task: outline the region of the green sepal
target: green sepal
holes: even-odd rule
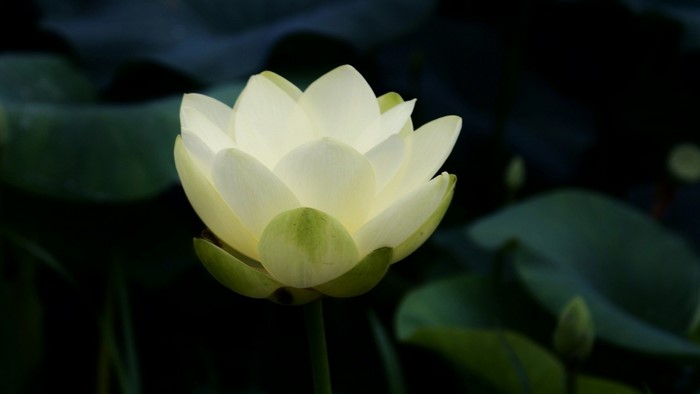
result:
[[[194,246],[196,254],[205,267],[214,278],[229,289],[241,295],[253,298],[268,298],[283,286],[283,285],[270,277],[260,269],[250,266],[228,252],[206,239],[200,238],[194,238]]]
[[[393,253],[392,248],[385,247],[375,250],[369,254],[352,269],[339,277],[314,288],[327,295],[334,297],[354,297],[365,293],[375,287],[381,280],[387,272]]]
[[[309,289],[288,287],[281,287],[268,297],[266,299],[281,305],[302,305],[316,300],[322,297],[323,294],[313,289]]]

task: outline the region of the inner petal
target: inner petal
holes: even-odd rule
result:
[[[264,75],[255,75],[249,81],[237,102],[233,128],[238,148],[252,155],[269,168],[273,167],[282,156],[295,147],[310,140],[312,136],[312,130],[303,111],[290,95],[273,81]]]
[[[255,237],[259,237],[272,218],[283,211],[298,207],[298,201],[290,190],[267,168],[253,157],[237,149],[233,148],[219,152],[213,163],[212,176],[215,185],[223,199]]]
[[[353,67],[345,65],[337,68],[322,76],[310,85],[298,101],[308,115],[309,119],[317,134],[331,137],[348,144],[353,144],[365,128],[380,115],[379,107],[376,96],[364,78]]]
[[[300,146],[284,157],[274,168],[274,173],[294,192],[302,206],[312,207],[331,215],[341,222],[351,232],[363,223],[370,208],[375,192],[375,175],[371,164],[366,158],[350,146],[329,138],[323,138]]]

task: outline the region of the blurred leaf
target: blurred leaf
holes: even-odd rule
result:
[[[499,284],[489,277],[470,275],[438,281],[410,293],[400,305],[396,320],[397,334],[400,340],[435,351],[454,365],[468,388],[474,383],[469,375],[462,373],[468,371],[501,393],[564,393],[566,370],[554,354],[520,332],[515,331],[516,326],[527,329],[547,321],[536,306],[529,301],[529,296],[513,284]],[[593,393],[635,393],[631,389],[614,382],[589,376],[577,375],[576,380],[580,394]],[[546,324],[546,328],[536,327],[540,331],[551,334],[552,324]]]
[[[700,293],[700,261],[688,246],[678,237],[633,209],[603,196],[585,191],[568,190],[551,193],[522,203],[494,214],[473,225],[469,230],[470,235],[487,248],[495,248],[515,238],[522,246],[515,252],[515,268],[526,287],[554,316],[572,298],[580,294],[589,305],[599,338],[630,349],[657,354],[699,357],[700,349],[684,339],[690,329],[698,304]]]
[[[479,329],[506,328],[527,332],[538,331],[550,332],[553,328],[553,321],[548,322],[544,313],[522,289],[513,284],[498,284],[489,277],[477,275],[467,275],[434,282],[409,293],[402,302],[397,312],[396,323],[397,336],[401,339],[407,338],[420,328],[438,326],[461,327]],[[542,328],[537,324],[547,325]]]
[[[223,0],[197,1],[186,0],[166,1],[103,1],[88,7],[79,0],[59,2],[43,0],[37,3],[44,16],[43,25],[65,36],[77,49],[83,59],[102,76],[111,75],[115,66],[131,59],[144,59],[162,63],[189,73],[206,82],[224,81],[250,74],[260,68],[273,45],[281,38],[294,33],[314,33],[348,41],[359,50],[366,50],[404,34],[428,16],[434,4],[434,0],[310,0],[290,2],[285,0],[252,0],[231,2]]]
[[[11,54],[3,54],[0,58],[0,102],[16,101],[25,102],[59,103],[64,102],[86,102],[93,101],[96,97],[96,90],[79,70],[63,58],[54,55],[44,54]]]
[[[639,391],[620,383],[613,381],[585,375],[577,375],[575,383],[575,392],[578,394],[639,394]]]
[[[0,350],[0,392],[9,394],[26,392],[28,382],[34,375],[42,359],[43,345],[43,309],[36,290],[35,263],[30,259],[24,259],[19,263],[18,274],[14,281],[8,281],[0,276]]]
[[[407,391],[399,357],[389,335],[374,311],[370,309],[368,316],[373,335],[377,345],[383,364],[388,385],[387,393],[394,394],[405,394]]]
[[[55,257],[40,245],[18,234],[10,229],[0,227],[0,236],[4,236],[10,242],[49,267],[68,281],[73,284],[76,284],[75,279]]]
[[[16,187],[39,194],[70,199],[101,201],[117,201],[134,200],[154,196],[177,181],[172,155],[174,140],[179,130],[179,97],[167,98],[140,104],[121,105],[86,102],[91,96],[82,78],[63,59],[44,56],[5,55],[0,58],[0,86],[17,86],[18,95],[8,93],[0,96],[0,106],[6,114],[7,140],[0,161],[0,175],[2,179]],[[221,98],[232,104],[242,87],[240,83],[218,88],[208,94]]]
[[[461,370],[467,370],[484,380],[501,393],[521,393],[526,392],[559,394],[564,392],[565,372],[560,362],[550,353],[527,338],[515,332],[492,330],[482,330],[451,327],[418,328],[411,336],[405,338],[407,342],[427,348],[437,352]]]

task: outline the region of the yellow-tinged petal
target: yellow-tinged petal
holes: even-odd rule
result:
[[[460,132],[462,121],[459,116],[447,116],[431,121],[409,135],[411,151],[407,156],[402,178],[394,196],[399,197],[412,190],[419,185],[429,180],[440,169],[452,150]]]
[[[182,129],[186,130],[196,136],[204,142],[210,150],[215,153],[223,149],[229,148],[234,146],[233,140],[221,130],[218,126],[196,109],[189,107],[183,107],[181,110],[181,117]]]
[[[208,240],[200,238],[194,238],[194,244],[195,250],[198,257],[212,276],[225,286],[237,293],[248,297],[257,298],[268,298],[283,286],[261,270],[250,266]]]
[[[382,247],[394,248],[394,255],[392,261],[405,257],[405,250],[415,249],[421,245],[416,245],[420,240],[421,244],[430,235],[426,230],[429,226],[425,227],[436,211],[440,210],[445,200],[445,196],[451,193],[454,187],[455,177],[444,173],[398,200],[358,230],[353,236],[358,246],[361,255]],[[416,237],[417,233],[422,235]]]
[[[353,67],[346,65],[337,68],[320,77],[309,86],[299,100],[299,104],[304,108],[317,135],[331,137],[348,144],[353,145],[362,131],[381,114],[375,94],[362,76]]]
[[[177,136],[174,150],[175,164],[185,192],[195,211],[208,228],[220,239],[243,254],[257,260],[258,258],[257,241],[228,206],[214,186],[186,150],[181,138]]]
[[[300,206],[298,200],[286,185],[266,167],[253,157],[234,148],[219,152],[213,163],[212,176],[214,184],[229,207],[240,218],[240,222],[249,230],[254,237],[259,238],[268,223],[279,213]]]
[[[404,102],[403,98],[399,94],[395,92],[388,92],[383,95],[378,97],[377,100],[380,107],[380,112],[383,113],[387,111],[397,105]]]
[[[274,173],[293,191],[302,206],[312,207],[331,215],[345,225],[350,232],[362,224],[371,206],[375,193],[375,176],[372,166],[366,158],[351,147],[347,145],[329,138],[325,138],[302,145],[283,158],[274,169]]]
[[[316,286],[334,279],[347,272],[359,262],[359,256],[354,241],[343,225],[331,216],[313,208],[303,207],[284,212],[273,219],[262,234],[259,246],[260,262],[271,276],[287,286],[298,288],[307,288]]]
[[[260,75],[268,79],[277,85],[281,89],[287,93],[295,102],[302,96],[302,91],[295,85],[283,77],[273,72],[269,71],[263,71]]]
[[[441,221],[450,205],[454,192],[454,188],[456,181],[456,176],[450,174],[450,184],[447,191],[444,195],[437,208],[421,226],[403,242],[394,248],[394,253],[392,257],[391,264],[399,261],[411,254],[425,242],[435,230]]]
[[[313,139],[313,131],[304,112],[294,99],[274,81],[262,75],[256,75],[250,78],[236,105],[236,115],[234,119],[234,134],[237,148],[253,156],[269,168],[273,168],[283,155],[298,146]]]
[[[319,291],[327,295],[335,297],[354,297],[365,293],[373,288],[379,283],[386,273],[392,258],[392,248],[380,248],[367,255],[364,259],[349,271],[337,278],[323,284],[315,287]]]
[[[392,180],[396,177],[404,162],[406,153],[406,145],[403,138],[398,135],[393,135],[388,138],[365,154],[366,158],[371,163],[376,179],[376,190],[380,191]]]
[[[397,105],[382,114],[369,125],[359,136],[356,143],[353,145],[359,151],[363,153],[367,152],[392,135],[398,134],[410,119],[410,116],[414,108],[416,100],[415,99]]]
[[[205,95],[193,93],[183,95],[183,98],[181,108],[191,108],[202,114],[207,119],[217,127],[220,131],[224,132],[228,126],[231,115],[232,109],[231,107],[211,97]],[[187,120],[181,118],[181,120]]]

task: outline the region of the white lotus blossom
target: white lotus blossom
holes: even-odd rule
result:
[[[444,215],[451,200],[456,178],[446,172],[433,177],[451,152],[461,128],[461,119],[456,116],[446,116],[432,121],[414,131],[410,117],[416,100],[405,101],[395,92],[377,97],[362,76],[352,66],[337,67],[315,81],[303,92],[281,76],[268,71],[252,76],[233,107],[201,94],[185,94],[181,107],[181,134],[175,142],[175,162],[185,193],[199,216],[214,236],[195,239],[195,249],[201,261],[216,279],[237,293],[254,298],[267,298],[280,303],[302,304],[325,295],[343,297],[359,295],[373,288],[382,278],[390,265],[409,255],[430,236]]]

